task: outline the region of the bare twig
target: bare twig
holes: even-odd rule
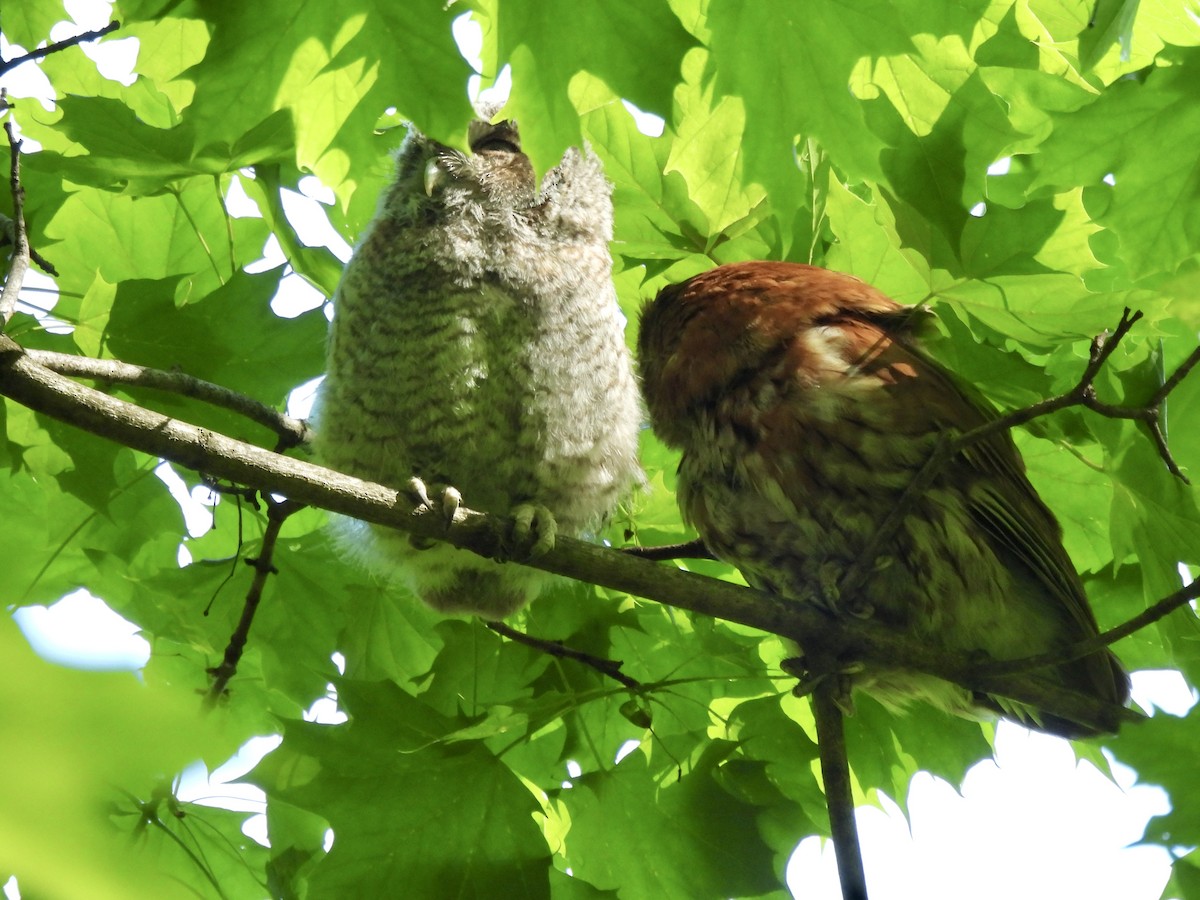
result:
[[[623,662],[606,659],[565,646],[562,642],[537,638],[515,629],[499,621],[488,621],[484,623],[488,629],[511,640],[541,651],[555,657],[573,660],[594,669],[604,675],[615,680],[627,688],[639,693],[645,689],[642,683],[620,672]]]
[[[824,676],[816,686],[812,695],[812,705],[817,731],[821,770],[843,900],[868,900],[866,881],[855,818],[849,768],[844,737],[843,714],[837,703],[838,678]]]
[[[0,248],[15,244],[15,221],[0,212]],[[30,260],[44,272],[49,275],[57,277],[58,273],[55,267],[38,252],[36,248],[29,246],[29,252]]]
[[[1172,374],[1144,406],[1128,407],[1104,403],[1097,398],[1093,382],[1119,343],[1143,314],[1126,308],[1114,331],[1096,336],[1092,341],[1089,360],[1076,385],[1069,391],[994,418],[983,424],[961,434],[943,433],[925,463],[891,508],[853,564],[848,567],[837,587],[842,596],[853,597],[862,589],[883,549],[894,536],[913,505],[932,484],[947,462],[969,446],[1048,414],[1073,406],[1083,406],[1105,417],[1140,421],[1147,427],[1158,451],[1169,471],[1185,483],[1190,483],[1170,453],[1161,427],[1162,405],[1169,394],[1200,360],[1200,348],[1196,349]]]
[[[688,558],[693,559],[706,559],[711,560],[715,558],[702,540],[697,539],[690,541],[667,545],[649,547],[639,546],[628,546],[619,548],[621,552],[635,557],[652,561],[663,561]]]
[[[114,31],[120,27],[120,23],[114,20],[102,29],[85,32],[62,41],[51,43],[45,47],[34,50],[9,60],[0,59],[0,76],[21,64],[39,59],[79,44],[97,39]]]
[[[222,483],[220,480],[201,473],[201,481],[211,493],[226,496],[232,496],[237,500],[246,502],[257,512],[260,508],[258,499],[259,493],[257,489],[232,483]]]
[[[277,501],[267,497],[268,523],[264,532],[261,550],[258,558],[245,560],[256,571],[248,592],[240,619],[224,652],[222,662],[208,671],[214,680],[205,698],[205,706],[212,709],[224,695],[229,682],[236,673],[268,577],[278,571],[272,562],[275,545],[283,524],[287,518],[302,507],[289,501]]]
[[[492,559],[501,551],[505,533],[504,523],[472,510],[461,510],[449,528],[441,515],[416,514],[408,492],[366,482],[322,467],[271,452],[130,404],[54,373],[34,362],[12,339],[0,333],[0,393],[30,408],[137,450],[210,475],[285,496],[294,501],[447,543]],[[1068,689],[1036,674],[979,675],[975,660],[896,635],[872,620],[838,621],[809,604],[788,602],[778,597],[562,536],[554,549],[525,563],[532,567],[826,648],[832,658],[928,673],[972,690],[1010,699],[1100,731],[1114,731],[1120,722],[1141,719],[1138,713]]]
[[[1023,658],[990,662],[976,667],[977,672],[984,675],[1002,675],[1015,674],[1068,663],[1087,656],[1112,644],[1163,618],[1193,600],[1200,598],[1200,579],[1161,599],[1133,618],[1096,636],[1056,651]]]
[[[1119,343],[1143,314],[1126,308],[1115,330],[1097,336],[1093,339],[1088,363],[1076,386],[1067,392],[998,417],[957,437],[956,451],[998,433],[1008,430],[1050,413],[1073,406],[1082,406],[1108,418],[1139,421],[1147,427],[1158,451],[1169,471],[1187,485],[1191,482],[1180,469],[1169,450],[1161,426],[1162,406],[1168,395],[1200,360],[1200,348],[1196,349],[1161,386],[1145,405],[1131,407],[1105,403],[1096,396],[1094,380]]]
[[[221,386],[183,373],[150,368],[111,359],[99,359],[41,350],[29,350],[30,358],[49,369],[63,375],[90,378],[101,382],[126,384],[179,394],[233,411],[273,431],[280,439],[275,451],[279,452],[307,443],[311,438],[311,430],[306,421],[291,417],[259,401]]]
[[[16,310],[20,291],[30,263],[30,250],[26,233],[23,213],[24,201],[24,191],[20,181],[20,149],[23,141],[15,138],[11,120],[5,122],[3,127],[8,137],[10,148],[10,189],[13,201],[13,251],[8,275],[0,296],[0,330],[6,325]]]

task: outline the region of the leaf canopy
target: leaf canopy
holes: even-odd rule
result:
[[[1115,325],[1126,305],[1146,313],[1100,377],[1105,401],[1139,404],[1194,347],[1200,316],[1200,29],[1195,1],[967,0],[582,2],[563,6],[526,0],[243,4],[123,0],[112,11],[122,28],[100,43],[137,38],[133,83],[109,80],[79,46],[48,55],[39,64],[55,92],[48,107],[12,92],[5,114],[38,149],[21,159],[31,244],[58,267],[56,306],[32,291],[6,331],[25,346],[182,370],[276,405],[322,371],[324,318],[320,310],[282,317],[273,305],[290,270],[329,294],[338,272],[329,251],[308,246],[282,200],[312,174],[333,191],[327,221],[350,243],[369,220],[404,118],[447,143],[461,143],[471,111],[466,82],[512,66],[510,106],[539,171],[580,140],[596,149],[615,188],[617,286],[629,322],[658,288],[722,262],[769,257],[821,264],[860,276],[905,303],[929,303],[940,322],[932,351],[1002,409],[1024,406],[1074,384],[1094,335]],[[153,646],[143,677],[66,671],[33,657],[9,623],[0,632],[6,691],[0,715],[13,735],[0,749],[0,864],[32,893],[50,896],[340,897],[350,895],[582,897],[785,896],[784,867],[798,840],[828,831],[807,704],[790,696],[779,638],[587,585],[559,583],[514,623],[526,631],[623,664],[645,689],[632,693],[594,671],[501,639],[477,622],[445,621],[337,558],[314,509],[287,521],[248,647],[225,704],[205,719],[193,715],[237,619],[252,572],[234,561],[258,554],[264,513],[223,499],[208,533],[191,535],[149,458],[5,402],[0,409],[0,516],[5,536],[0,592],[10,608],[51,602],[82,585],[140,627]],[[1179,585],[1179,566],[1200,567],[1200,514],[1193,489],[1172,478],[1139,427],[1070,409],[1039,420],[1017,436],[1035,485],[1059,518],[1102,625],[1116,625]],[[927,770],[954,782],[990,751],[990,729],[919,707],[897,716],[866,700],[847,727],[860,800],[882,792],[903,803],[913,773]],[[1197,714],[1128,728],[1104,747],[1173,797],[1172,813],[1152,821],[1146,839],[1169,847],[1200,845]],[[192,758],[217,763],[253,735],[279,732],[284,740],[249,777],[267,793],[269,850],[241,834],[245,814],[174,801],[168,779]],[[650,485],[607,532],[613,544],[686,540],[671,493],[677,459],[647,432],[642,454]],[[1186,607],[1115,645],[1130,667],[1200,674],[1194,611]],[[212,429],[270,446],[262,429],[190,399],[113,385],[113,392]],[[1189,379],[1169,398],[1165,418],[1176,459],[1194,474],[1200,445],[1200,381]],[[62,4],[41,0],[3,8],[9,59],[49,41]],[[1168,891],[1200,898],[1196,853],[1179,859]],[[334,725],[303,720],[331,683],[348,721]],[[480,26],[480,61],[465,61],[451,31],[460,18]],[[665,120],[661,136],[643,134],[622,99]],[[729,567],[701,561],[695,571],[737,581]],[[242,192],[258,205],[259,217],[230,211]],[[286,262],[255,266],[269,243]],[[134,839],[114,847],[112,823]]]

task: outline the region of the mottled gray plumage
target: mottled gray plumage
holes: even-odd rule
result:
[[[465,505],[529,524],[543,546],[558,532],[580,535],[599,525],[640,477],[636,448],[642,413],[611,276],[612,191],[593,153],[571,148],[538,186],[513,123],[472,122],[467,155],[410,131],[397,156],[396,173],[338,286],[326,374],[316,405],[317,451],[324,463],[350,474],[399,487],[416,476],[434,491],[449,485],[460,491]],[[438,610],[500,619],[523,607],[545,580],[535,569],[496,563],[443,544],[416,550],[403,534],[341,519],[336,526],[341,543],[378,570],[399,575],[421,598]]]

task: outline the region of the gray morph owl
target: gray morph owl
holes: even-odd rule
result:
[[[466,506],[506,517],[536,545],[547,546],[557,532],[579,536],[600,525],[641,477],[636,454],[642,411],[611,275],[612,190],[591,150],[570,149],[538,186],[513,122],[490,123],[481,117],[469,127],[469,155],[446,147],[411,129],[397,155],[395,175],[342,277],[335,296],[325,379],[316,402],[317,452],[323,462],[349,474],[400,488],[415,477],[452,509],[459,495]],[[526,567],[497,563],[441,543],[419,550],[401,533],[341,518],[335,526],[341,546],[379,572],[396,575],[427,603],[439,611],[502,618],[523,607],[542,587],[546,576]]]

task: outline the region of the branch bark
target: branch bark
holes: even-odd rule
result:
[[[30,250],[23,217],[24,191],[20,179],[20,149],[23,142],[15,138],[11,120],[5,122],[3,127],[8,137],[10,148],[10,187],[13,203],[12,236],[13,250],[9,270],[0,299],[0,330],[6,325],[16,310],[20,290],[30,263]]]
[[[205,697],[205,708],[212,709],[224,697],[227,686],[236,673],[268,578],[278,571],[272,562],[276,543],[284,522],[299,506],[288,501],[277,501],[268,497],[268,525],[264,533],[260,554],[257,558],[244,560],[256,570],[245,600],[242,614],[226,648],[221,663],[208,670],[214,681]]]
[[[233,411],[275,432],[279,438],[277,453],[307,443],[311,437],[311,431],[306,421],[288,416],[268,405],[222,386],[183,373],[149,368],[112,359],[99,359],[41,350],[27,350],[31,360],[59,374],[87,378],[103,382],[126,384],[170,392],[193,398]]]
[[[812,694],[812,707],[817,731],[821,770],[843,900],[868,900],[865,875],[856,823],[849,767],[845,743],[843,714],[837,702],[838,677],[830,676],[822,679]]]

